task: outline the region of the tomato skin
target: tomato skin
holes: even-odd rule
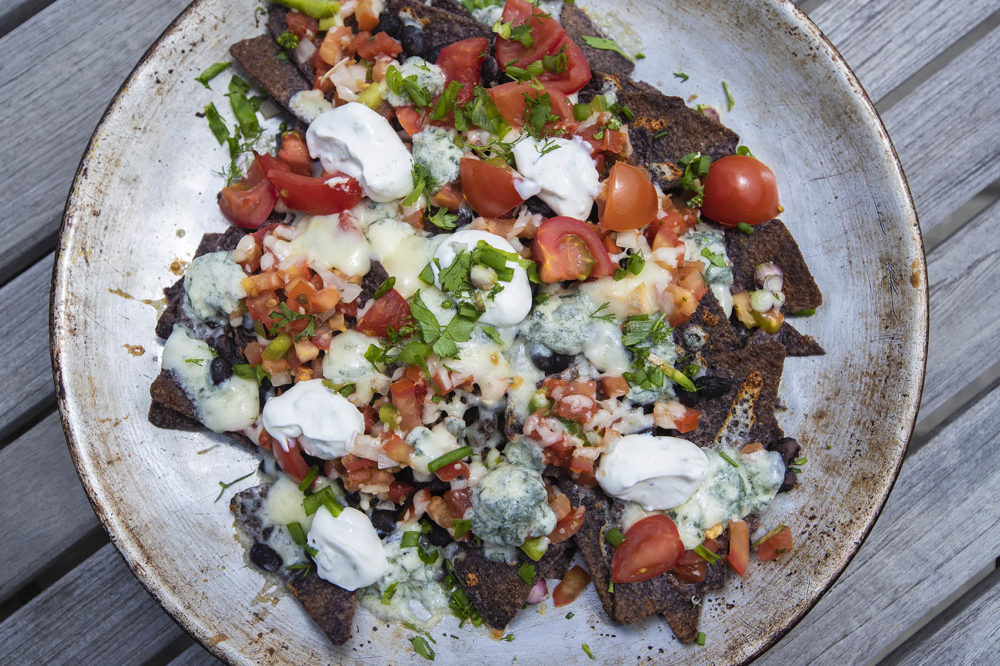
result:
[[[360,185],[356,179],[337,174],[333,175],[325,173],[318,177],[304,176],[288,170],[274,168],[267,171],[267,177],[275,187],[279,196],[285,205],[289,208],[313,215],[323,215],[337,213],[352,207],[362,199],[363,195]],[[331,186],[327,182],[335,178],[340,181]]]
[[[281,148],[278,154],[278,159],[286,163],[294,173],[306,176],[312,175],[312,161],[304,138],[298,131],[291,131],[283,134]]]
[[[397,331],[408,323],[410,319],[410,307],[406,300],[395,289],[390,289],[382,297],[375,301],[369,309],[357,322],[355,330],[370,336],[383,338],[388,337],[388,328],[392,328]]]
[[[540,90],[526,83],[510,82],[488,89],[490,96],[505,119],[514,129],[521,129],[524,125],[524,118],[527,104],[525,95],[534,100],[548,93],[551,105],[551,113],[560,119],[545,123],[543,130],[556,132],[561,130],[571,135],[576,129],[578,124],[572,113],[572,104],[564,93],[556,89],[548,88]]]
[[[658,209],[658,199],[655,187],[650,179],[639,169],[620,160],[612,166],[605,186],[603,205],[599,201],[600,224],[603,228],[616,231],[622,231],[641,228],[649,224],[656,216]]]
[[[576,599],[589,583],[591,579],[589,573],[577,565],[574,565],[565,575],[553,592],[552,597],[554,606],[559,607],[567,605]]]
[[[703,215],[726,226],[735,226],[742,222],[752,225],[760,224],[775,218],[779,212],[778,192],[774,172],[753,156],[733,155],[719,159],[711,164],[709,172],[704,181],[704,199],[701,209]]]
[[[744,520],[730,520],[728,529],[729,535],[729,550],[727,556],[727,561],[736,573],[742,578],[746,571],[749,561],[749,526]]]
[[[514,185],[518,176],[510,171],[474,158],[462,157],[460,164],[460,177],[463,195],[475,211],[484,217],[496,218],[502,216],[524,201]]]
[[[633,524],[625,534],[623,542],[616,548],[612,564],[612,581],[616,583],[628,583],[649,580],[671,569],[685,550],[674,522],[665,515],[657,514],[643,519]]]
[[[551,544],[561,543],[567,540],[577,533],[583,524],[586,508],[582,505],[571,510],[568,514],[558,521],[552,533],[548,537]]]
[[[224,188],[220,193],[218,201],[221,212],[233,225],[247,229],[256,229],[268,218],[277,200],[277,194],[274,187],[266,179],[249,188],[240,183]]]
[[[404,106],[395,108],[396,117],[404,131],[411,137],[423,129],[426,119],[426,113],[419,111],[414,107],[410,106]]]
[[[483,37],[465,39],[451,44],[442,49],[437,59],[436,63],[443,71],[446,77],[446,85],[453,81],[460,83],[463,87],[459,92],[457,99],[458,103],[466,103],[472,99],[473,89],[481,80],[481,67],[486,54],[489,48],[489,41]]]
[[[545,71],[538,78],[541,83],[569,95],[581,89],[591,80],[590,66],[582,52],[557,21],[525,0],[507,0],[502,16],[503,22],[511,22],[516,26],[530,24],[533,43],[526,47],[516,40],[497,38],[495,45],[497,61],[504,70],[512,64],[523,69],[547,55],[555,55],[565,48],[568,64],[562,73]]]
[[[793,545],[792,534],[788,527],[784,527],[782,530],[773,535],[765,541],[759,544],[757,548],[758,559],[763,562],[771,561],[780,556],[786,552],[790,551]]]
[[[559,216],[545,221],[539,227],[532,245],[532,256],[539,265],[539,276],[542,282],[550,283],[566,280],[582,280],[593,277],[597,278],[613,274],[615,266],[603,244],[595,226],[573,218]]]
[[[272,447],[272,451],[279,466],[292,480],[298,483],[302,481],[309,472],[309,468],[302,455],[301,450],[297,443],[293,440],[288,443],[293,445],[287,453],[280,444],[276,441]]]

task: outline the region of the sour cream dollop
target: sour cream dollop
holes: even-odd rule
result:
[[[527,273],[523,267],[508,259],[505,265],[514,269],[513,276],[509,282],[497,282],[504,288],[492,298],[484,297],[485,310],[479,319],[481,323],[488,324],[503,328],[513,326],[521,322],[529,313],[532,303],[532,295]],[[472,251],[480,240],[495,248],[510,253],[515,253],[513,246],[501,236],[484,231],[464,229],[447,236],[435,252],[434,257],[443,269],[450,266],[461,251]],[[435,262],[431,262],[436,282],[440,287],[439,269]]]
[[[598,483],[610,495],[640,504],[647,510],[666,510],[680,505],[693,495],[708,473],[708,460],[706,454],[696,445],[684,439],[672,437],[660,437],[647,434],[636,434],[622,437],[601,457],[596,476]]]
[[[527,136],[516,143],[512,150],[518,170],[523,176],[539,186],[538,196],[559,215],[586,220],[600,191],[599,176],[587,143],[576,137],[572,139],[551,138],[540,141]]]
[[[335,518],[324,506],[316,512],[307,536],[308,544],[318,552],[313,556],[319,577],[350,591],[373,584],[388,570],[388,564],[382,544],[369,519],[363,512],[348,506]]]
[[[306,134],[306,141],[311,157],[319,159],[327,172],[341,172],[358,180],[366,196],[376,202],[386,202],[405,197],[413,188],[412,172],[413,164],[411,154],[384,117],[363,104],[352,102],[322,113],[310,124]]]
[[[264,427],[270,435],[276,439],[286,452],[290,449],[287,439],[295,438],[306,453],[324,459],[330,459],[346,455],[350,450],[356,436],[364,431],[364,418],[360,411],[344,397],[326,387],[320,378],[297,383],[282,395],[271,398],[265,403],[261,416]]]

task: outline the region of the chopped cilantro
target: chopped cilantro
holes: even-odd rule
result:
[[[492,326],[488,325],[483,325],[482,328],[483,332],[494,342],[499,345],[503,345],[503,340],[496,328]]]
[[[408,638],[416,653],[426,659],[433,661],[436,655],[434,650],[431,648],[426,639],[421,636],[415,636]]]
[[[633,59],[622,50],[614,40],[595,36],[583,35],[582,38],[586,44],[596,49],[613,51],[617,53],[629,60]]]
[[[252,470],[251,472],[236,479],[227,483],[227,482],[218,481],[221,488],[217,496],[214,501],[216,502],[221,498],[224,491],[231,486],[253,475],[256,470]]]
[[[208,121],[210,129],[220,145],[225,144],[230,135],[229,130],[225,123],[222,119],[214,103],[209,103],[205,108],[205,116]]]
[[[396,280],[395,276],[390,276],[380,285],[373,295],[372,299],[377,300],[383,296],[394,287]]]
[[[707,247],[702,249],[701,256],[706,258],[713,266],[724,268],[728,267],[724,255],[713,252]]]
[[[672,74],[674,77],[680,79],[682,83],[689,80],[689,76],[682,71],[678,71]]]
[[[444,230],[451,230],[456,228],[456,222],[458,218],[457,214],[452,213],[446,208],[439,206],[434,213],[427,218],[434,226]]]
[[[206,88],[211,89],[209,82],[230,66],[232,62],[228,61],[226,62],[217,62],[211,65],[202,72],[195,80],[200,83]]]

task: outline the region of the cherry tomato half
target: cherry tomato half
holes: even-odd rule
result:
[[[274,187],[266,177],[267,162],[261,161],[265,158],[278,162],[274,157],[257,155],[244,178],[221,191],[218,198],[219,209],[229,221],[236,226],[248,229],[257,229],[268,217],[272,211],[277,200],[277,193]]]
[[[624,541],[616,548],[612,564],[612,581],[618,583],[628,583],[649,580],[671,569],[685,550],[674,522],[667,516],[658,514],[642,519],[631,526],[624,536]]]
[[[596,226],[570,217],[554,217],[542,223],[539,227],[532,245],[532,257],[539,265],[539,277],[542,282],[550,283],[566,280],[582,280],[614,274],[615,267],[596,230]]]
[[[658,199],[654,185],[640,169],[620,161],[612,166],[606,183],[603,204],[599,200],[600,216],[600,223],[603,228],[616,231],[623,231],[644,227],[655,218],[658,208]]]
[[[305,176],[282,169],[269,169],[266,176],[277,190],[278,195],[287,207],[312,215],[324,215],[337,213],[352,207],[362,199],[363,195],[358,181],[342,174],[323,174],[317,177]]]
[[[775,218],[779,211],[778,193],[775,176],[771,169],[754,157],[742,155],[731,155],[713,162],[704,181],[704,198],[701,210],[703,215],[726,226],[735,226],[742,222],[752,225],[760,224]]]
[[[570,95],[583,88],[591,80],[591,70],[585,56],[556,20],[526,0],[507,0],[502,17],[503,22],[511,22],[515,26],[530,25],[531,40],[527,46],[517,39],[497,38],[495,47],[497,60],[505,71],[511,64],[523,69],[547,56],[556,56],[562,53],[566,56],[564,68],[559,71],[543,71],[537,78],[542,84]]]
[[[461,158],[460,167],[460,177],[463,194],[473,209],[483,217],[492,218],[500,217],[510,211],[524,200],[515,187],[517,175],[508,170],[474,158]]]
[[[572,105],[565,94],[554,88],[548,88],[541,90],[526,83],[509,82],[490,88],[488,92],[503,117],[513,128],[518,129],[525,125],[525,114],[527,103],[526,96],[533,100],[547,94],[551,105],[551,114],[559,118],[545,123],[542,129],[553,132],[563,131],[569,134],[574,132],[578,124],[572,113]]]

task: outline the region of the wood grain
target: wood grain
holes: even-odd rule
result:
[[[928,274],[931,285],[930,300],[930,329],[927,368],[920,410],[924,414],[930,414],[962,389],[968,382],[1000,359],[1000,338],[994,324],[995,313],[1000,312],[1000,293],[996,287],[1000,282],[1000,247],[997,242],[1000,219],[1000,201],[979,214],[957,234],[947,239],[928,255]]]
[[[0,624],[0,664],[80,663],[107,664],[143,663],[184,633],[139,584],[112,545],[107,544],[75,569]]]
[[[0,376],[16,379],[16,390],[0,391],[0,442],[7,438],[10,431],[54,402],[54,388],[48,350],[48,295],[54,256],[50,254],[0,289],[0,340],[6,340],[7,350],[0,358]]]
[[[145,50],[187,4],[189,0],[166,0],[150,3],[137,3],[126,0],[60,0],[0,39],[0,109],[0,136],[4,137],[0,163],[0,210],[5,211],[0,221],[0,284],[52,250],[69,186],[89,138],[107,104]]]
[[[17,529],[16,538],[8,540],[4,548],[0,549],[0,603],[5,600],[48,566],[67,549],[100,525],[80,484],[67,447],[58,415],[54,413],[0,451],[0,524],[11,526],[25,525],[25,507],[31,507],[30,529]]]
[[[1000,487],[1000,457],[992,454],[1000,440],[1000,421],[995,417],[1000,409],[1000,387],[970,407],[961,419],[945,427],[928,443],[906,459],[892,495],[871,534],[836,585],[792,631],[760,661],[765,664],[802,663],[865,663],[901,636],[929,609],[944,601],[973,575],[994,561],[1000,549],[1000,505],[995,500],[996,489]],[[944,519],[948,529],[941,530]]]
[[[1000,177],[1000,132],[996,131],[995,110],[1000,107],[1000,79],[995,75],[1000,69],[1000,28],[997,28],[930,78],[884,114],[884,121],[903,164],[914,199],[921,226],[925,232],[941,223],[954,210]]]
[[[194,644],[174,659],[169,662],[168,666],[215,666],[223,664],[209,652],[199,644]]]
[[[996,0],[966,0],[959,10],[943,10],[938,0],[828,0],[810,14],[810,18],[823,30],[854,70],[872,99],[880,99],[953,44],[962,36],[998,9]]]

